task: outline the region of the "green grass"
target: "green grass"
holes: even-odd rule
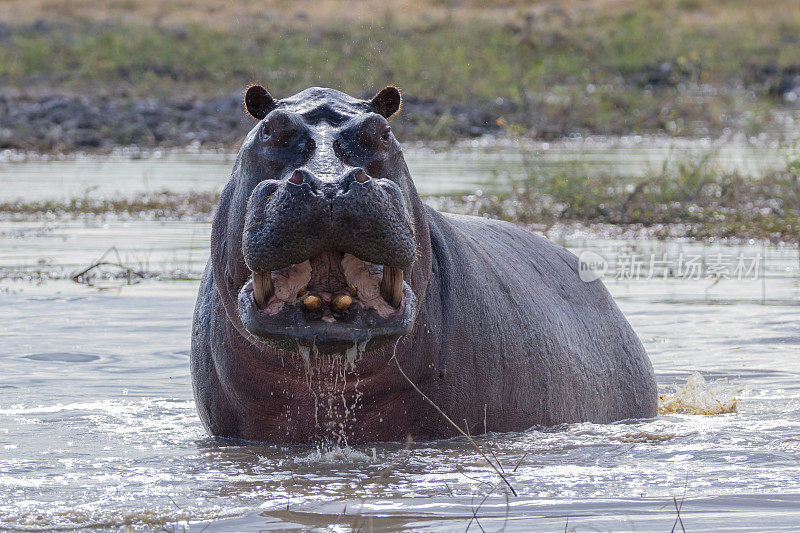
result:
[[[590,7],[573,12],[543,11],[531,19],[512,15],[506,20],[463,18],[404,21],[383,15],[370,25],[355,21],[332,24],[316,21],[307,25],[272,23],[263,25],[158,27],[132,23],[70,19],[33,26],[13,23],[0,52],[0,84],[25,90],[60,89],[82,94],[128,95],[134,97],[204,98],[239,90],[250,81],[264,82],[278,98],[312,85],[332,86],[356,95],[366,95],[388,83],[397,83],[410,96],[456,105],[487,107],[499,97],[516,104],[508,119],[520,122],[533,136],[550,137],[577,132],[613,134],[660,131],[675,135],[704,135],[734,124],[734,118],[754,113],[750,134],[768,122],[768,112],[780,104],[753,72],[766,65],[787,66],[797,63],[796,53],[800,40],[800,8],[788,6],[771,18],[753,16],[744,24],[716,12],[701,24],[690,17],[701,2],[662,2],[640,1],[623,8]],[[742,91],[709,95],[699,89],[703,83],[713,87],[754,87],[755,95]],[[765,7],[729,0],[730,11],[757,13]],[[664,62],[672,68],[652,89],[645,86]],[[417,137],[430,136],[430,125],[411,127]]]
[[[183,193],[157,192],[139,194],[129,198],[104,199],[85,196],[73,198],[66,201],[50,200],[23,200],[0,202],[0,217],[8,219],[26,220],[58,217],[63,218],[78,217],[82,215],[107,216],[115,216],[122,215],[128,217],[161,220],[192,219],[209,220],[219,198],[218,194],[197,192]]]
[[[748,64],[792,64],[800,30],[800,17],[780,25],[743,27],[732,33],[723,28],[701,31],[680,21],[680,11],[647,11],[608,14],[589,12],[565,22],[509,25],[477,20],[421,23],[414,28],[396,27],[388,18],[377,24],[330,28],[245,28],[240,31],[196,25],[178,29],[83,21],[66,22],[38,28],[13,26],[10,45],[0,48],[0,79],[5,84],[23,87],[35,80],[76,88],[123,85],[133,94],[167,96],[182,87],[194,95],[216,95],[220,88],[240,89],[245,80],[260,79],[282,95],[320,82],[355,93],[395,81],[411,94],[426,97],[442,97],[465,104],[471,98],[517,97],[555,86],[618,85],[619,79],[637,83],[640,74],[669,60],[675,64],[671,82],[707,81],[719,84],[744,75],[742,68]]]

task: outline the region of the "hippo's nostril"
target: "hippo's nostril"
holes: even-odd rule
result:
[[[369,175],[362,169],[359,169],[355,174],[354,179],[359,183],[365,183],[371,179]]]
[[[295,170],[292,175],[289,179],[288,181],[293,184],[296,185],[302,185],[304,181],[304,177],[302,172],[298,170]]]

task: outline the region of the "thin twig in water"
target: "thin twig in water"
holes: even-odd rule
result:
[[[123,264],[122,259],[117,248],[112,246],[102,254],[98,260],[83,270],[73,275],[72,280],[77,283],[91,284],[91,281],[85,277],[89,272],[102,266],[113,266],[121,269],[126,272],[128,279],[128,284],[131,284],[131,277],[134,276],[141,278],[145,278],[145,272],[137,271],[130,267]],[[106,261],[106,256],[112,253],[116,256],[116,261]]]
[[[183,510],[175,501],[171,496],[167,495],[167,498],[171,500],[171,501],[175,506],[177,509],[182,511]]]
[[[516,464],[512,472],[516,472],[518,468],[522,462],[528,454],[528,452],[526,451],[519,460]]]
[[[474,482],[482,485],[486,485],[490,487],[494,487],[495,485],[493,483],[468,475],[461,469],[456,470],[464,477]]]
[[[495,461],[502,472],[504,474],[506,473],[504,468],[496,455],[496,454],[491,444],[487,441],[486,445]]]
[[[505,475],[505,471],[494,450],[491,444],[486,436],[488,434],[487,427],[487,406],[488,405],[484,404],[484,435],[486,439],[486,445],[497,464],[500,468]]]
[[[512,492],[515,497],[518,497],[516,492],[500,469],[494,464],[473,439],[446,414],[407,376],[403,370],[396,356],[396,351],[400,340],[399,338],[395,345],[392,359],[394,360],[399,371],[406,381],[433,407],[461,434],[466,437],[476,450],[495,471]]]
[[[77,283],[88,283],[88,281],[82,278],[91,271],[102,266],[112,266],[117,267],[125,271],[129,276],[134,275],[140,278],[144,278],[145,277],[144,273],[135,270],[120,263],[112,262],[102,261],[94,263],[88,267],[73,276],[71,279]]]

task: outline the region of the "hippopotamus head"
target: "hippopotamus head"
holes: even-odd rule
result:
[[[311,88],[285,99],[275,100],[262,86],[249,87],[244,98],[248,113],[258,121],[243,142],[230,180],[221,197],[213,228],[212,257],[214,280],[232,324],[255,345],[294,351],[314,349],[327,354],[357,346],[361,351],[377,348],[411,331],[426,284],[431,260],[415,261],[429,241],[422,205],[388,120],[401,107],[401,95],[396,87],[386,87],[370,100],[359,100],[333,89]]]

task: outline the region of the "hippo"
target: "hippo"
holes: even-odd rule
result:
[[[276,99],[260,84],[247,88],[244,107],[257,122],[243,141],[213,219],[210,256],[202,280],[193,319],[191,369],[194,394],[200,418],[210,435],[263,442],[352,444],[373,441],[427,440],[451,437],[459,433],[432,404],[470,433],[521,431],[532,427],[584,422],[604,423],[657,416],[657,389],[652,367],[642,344],[600,280],[581,281],[577,256],[525,228],[501,221],[438,212],[421,201],[388,120],[401,109],[401,92],[392,85],[366,101],[329,88],[309,88],[288,98]]]

